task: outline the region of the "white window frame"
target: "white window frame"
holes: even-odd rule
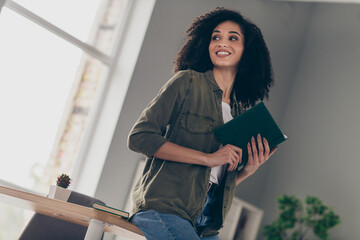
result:
[[[0,0],[0,14],[2,9],[2,8],[5,2],[5,0]]]
[[[78,178],[74,182],[73,188],[91,196],[94,196],[110,146],[120,113],[138,57],[156,0],[134,0],[130,6],[127,18],[124,22],[126,26],[116,43],[118,47],[116,50],[114,67],[110,71],[107,81],[107,85],[104,89],[101,99],[96,109],[93,113],[97,118],[91,118],[95,121],[91,125],[93,126],[84,138],[88,141],[83,146],[76,169],[79,171],[74,175]]]
[[[56,35],[81,49],[85,52],[101,61],[109,67],[109,73],[99,86],[95,99],[94,104],[89,115],[88,123],[84,133],[84,141],[79,150],[79,154],[76,160],[73,177],[72,189],[89,195],[94,196],[103,168],[119,116],[125,97],[135,66],[148,25],[156,0],[129,0],[122,23],[118,25],[114,51],[111,56],[106,55],[90,45],[83,42],[11,0],[0,0],[0,13],[3,6],[7,7],[31,21],[50,31]]]
[[[111,66],[114,61],[114,58],[110,57],[88,44],[83,42],[66,32],[49,22],[28,10],[15,2],[11,0],[5,0],[5,6],[17,13],[21,15],[31,21],[39,25],[63,39],[67,41],[81,49],[85,52],[94,57],[100,60],[106,64],[106,65]]]

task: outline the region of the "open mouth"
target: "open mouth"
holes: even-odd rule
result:
[[[225,51],[220,51],[215,53],[217,54],[215,55],[223,56],[230,55],[230,53]]]

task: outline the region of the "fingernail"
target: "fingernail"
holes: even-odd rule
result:
[[[254,141],[255,141],[254,137],[252,137],[251,140]]]
[[[266,142],[267,142],[267,140],[264,136],[263,138],[263,141]]]
[[[259,132],[257,136],[260,138],[261,136]]]

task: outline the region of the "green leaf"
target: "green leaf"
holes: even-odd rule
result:
[[[307,196],[304,201],[306,205],[305,210],[303,207],[303,202],[298,199],[294,196],[289,196],[285,194],[278,197],[279,217],[270,224],[264,227],[263,236],[267,237],[268,240],[281,240],[284,238],[292,240],[299,240],[303,239],[309,229],[312,229],[316,236],[323,240],[328,240],[329,238],[328,230],[336,225],[340,224],[340,217],[333,212],[330,208],[324,205],[318,197],[311,196]]]

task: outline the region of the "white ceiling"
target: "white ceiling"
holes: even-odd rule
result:
[[[360,0],[272,0],[270,1],[275,1],[292,2],[311,2],[324,3],[328,2],[326,3],[355,3],[360,4]]]

